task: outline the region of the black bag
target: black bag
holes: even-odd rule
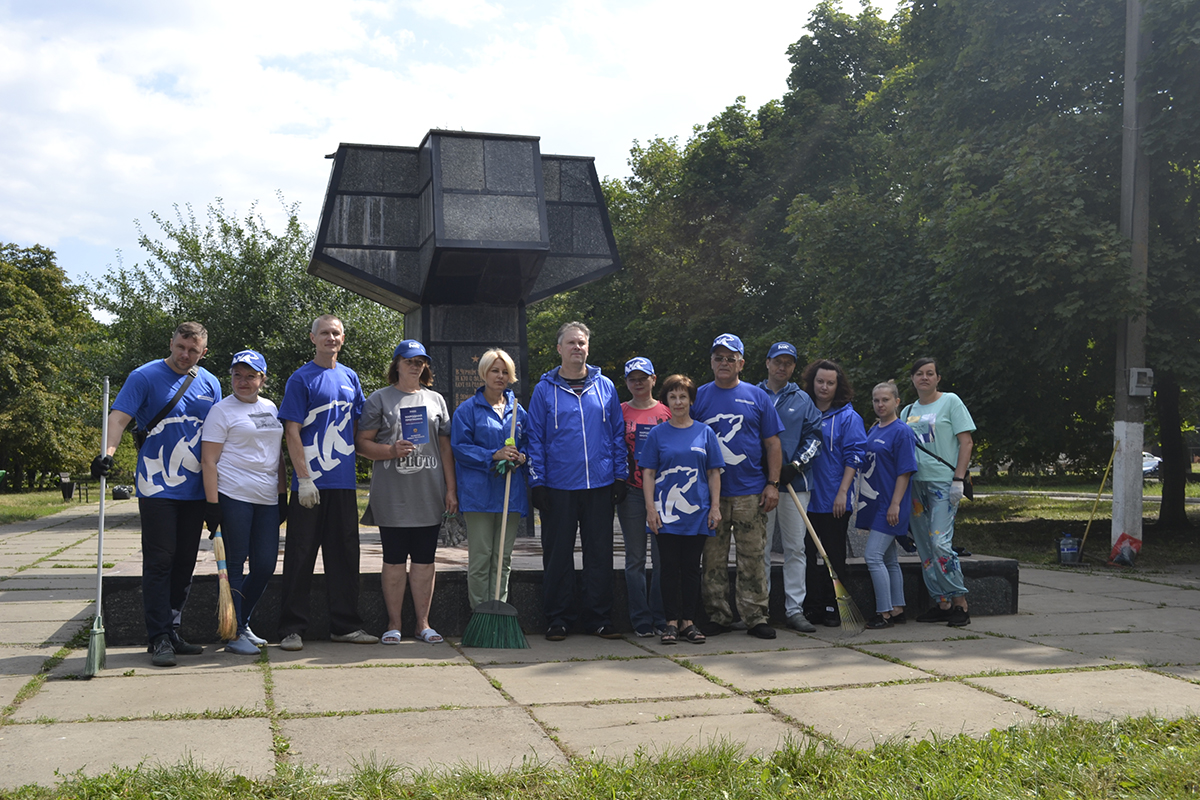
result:
[[[132,432],[132,436],[136,449],[139,453],[151,431],[156,427],[175,406],[198,374],[196,366],[188,370],[187,376],[173,397],[148,424],[146,428],[136,427]]]

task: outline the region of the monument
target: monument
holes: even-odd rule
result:
[[[472,395],[480,383],[476,369],[478,358],[489,347],[505,347],[515,359],[518,371],[517,393],[526,402],[531,391],[526,332],[526,306],[619,270],[620,262],[593,158],[540,154],[539,137],[431,130],[418,147],[342,144],[332,156],[333,166],[308,272],[405,314],[405,337],[419,339],[436,363],[434,389],[442,393],[451,409]]]

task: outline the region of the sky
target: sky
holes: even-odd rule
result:
[[[208,205],[220,198],[226,210],[244,216],[253,204],[274,230],[287,218],[279,197],[299,205],[300,220],[315,229],[332,164],[324,158],[342,142],[416,146],[432,128],[540,136],[541,153],[594,156],[600,177],[625,178],[630,147],[663,136],[681,142],[742,95],[751,110],[786,93],[787,46],[801,38],[817,0],[748,0],[738,3],[693,0],[387,0],[192,2],[186,0],[0,0],[0,242],[50,247],[72,282],[100,281],[119,258],[126,267],[144,262],[137,226],[159,239],[151,211],[169,217],[190,205],[201,220]],[[875,1],[886,17],[897,10],[894,0]],[[859,13],[858,0],[844,0],[845,11]]]

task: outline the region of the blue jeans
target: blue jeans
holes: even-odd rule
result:
[[[180,627],[182,611],[190,590],[205,512],[205,500],[178,500],[147,497],[139,497],[138,502],[141,525],[141,540],[143,559],[142,594],[148,640],[152,643],[160,636],[173,633]]]
[[[232,591],[239,631],[248,626],[251,615],[274,573],[277,564],[280,535],[279,511],[278,504],[263,505],[241,501],[219,494],[222,519],[221,530],[225,545],[229,583]],[[243,567],[249,559],[249,575],[244,575]]]
[[[905,603],[903,577],[898,558],[896,536],[871,529],[868,535],[864,555],[864,560],[868,568],[874,589],[876,609],[878,613],[891,612],[894,607],[903,607]]]
[[[646,524],[646,508],[642,489],[630,486],[626,499],[615,508],[624,539],[625,561],[624,569],[630,618],[635,629],[645,626],[661,629],[666,625],[661,589],[661,566],[658,537],[649,533]],[[646,569],[647,537],[651,541],[652,574],[647,593]]]
[[[949,502],[950,481],[943,482],[912,480],[912,497],[916,505],[910,521],[910,530],[922,561],[923,576],[929,595],[939,601],[967,595],[967,591],[958,557],[952,548],[955,518],[958,506]],[[916,510],[917,506],[921,508],[920,514]]]

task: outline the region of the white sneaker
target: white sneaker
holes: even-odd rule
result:
[[[267,644],[267,641],[261,637],[257,636],[248,625],[243,627],[239,631],[239,635],[246,638],[250,642],[256,646],[260,647]]]
[[[280,649],[286,651],[299,651],[303,649],[303,642],[300,635],[293,633],[283,638],[280,644]]]

